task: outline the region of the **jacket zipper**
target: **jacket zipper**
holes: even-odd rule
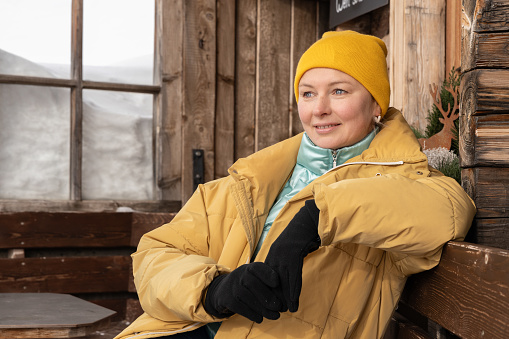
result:
[[[337,157],[338,153],[338,150],[332,150],[332,155],[333,163],[332,168],[335,168],[336,166]]]

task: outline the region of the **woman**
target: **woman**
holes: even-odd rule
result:
[[[454,180],[429,167],[416,138],[399,111],[388,107],[390,91],[387,73],[385,44],[377,37],[347,31],[327,33],[304,53],[297,67],[295,85],[299,114],[305,132],[238,161],[230,168],[228,177],[201,185],[173,221],[145,235],[132,259],[137,290],[145,313],[117,338],[208,338],[303,338],[381,338],[395,308],[408,276],[434,267],[439,261],[443,244],[450,240],[464,239],[475,212],[474,204]]]

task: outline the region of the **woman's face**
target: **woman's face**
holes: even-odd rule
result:
[[[299,92],[298,109],[301,122],[308,136],[315,145],[323,148],[336,149],[352,145],[360,141],[375,128],[373,117],[380,115],[381,111],[380,107],[365,87],[352,77],[338,70],[327,68],[314,68],[305,72],[301,78],[298,88]]]

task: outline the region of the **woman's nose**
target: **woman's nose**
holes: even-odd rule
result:
[[[313,114],[318,116],[331,113],[330,101],[329,101],[328,97],[324,96],[318,96],[316,102],[315,101],[315,106],[313,110]]]

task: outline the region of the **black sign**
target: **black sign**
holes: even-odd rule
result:
[[[330,18],[329,27],[332,28],[340,24],[350,20],[388,4],[388,0],[330,0]]]

